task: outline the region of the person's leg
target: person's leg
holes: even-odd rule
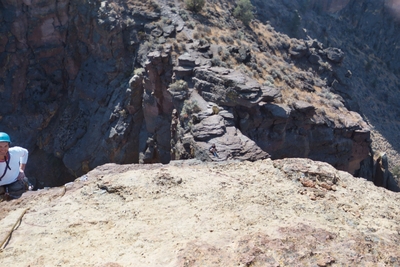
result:
[[[6,194],[8,195],[10,199],[16,199],[20,197],[27,189],[27,187],[24,181],[21,181],[19,180],[11,184],[5,186],[6,190]]]
[[[4,186],[0,186],[0,202],[4,200],[6,200],[5,191],[5,187]]]

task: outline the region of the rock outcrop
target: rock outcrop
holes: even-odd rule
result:
[[[257,81],[235,71],[222,68],[199,68],[194,69],[194,87],[203,97],[207,101],[227,108],[225,115],[229,114],[230,124],[235,126],[245,135],[249,137],[264,151],[268,152],[272,158],[299,157],[306,157],[323,160],[338,168],[352,173],[359,168],[358,163],[368,156],[370,139],[368,127],[359,115],[353,112],[347,112],[343,125],[337,126],[333,125],[322,118],[315,112],[316,107],[303,101],[296,101],[292,103],[279,103],[281,96],[278,88],[273,88],[260,85]]]
[[[201,162],[196,160],[174,161],[168,164],[106,164],[98,167],[87,174],[64,186],[25,193],[19,200],[0,203],[0,240],[3,241],[22,214],[22,219],[0,254],[0,263],[4,266],[151,266],[189,267],[202,266],[218,267],[228,266],[398,266],[400,262],[400,252],[398,248],[400,240],[400,195],[381,188],[364,179],[356,179],[348,173],[337,170],[327,163],[304,159],[293,158],[280,160]]]
[[[373,182],[377,186],[383,187],[396,192],[400,192],[399,184],[398,186],[395,176],[390,172],[389,168],[389,164],[387,155],[383,152],[375,152],[370,152],[371,156],[362,161],[360,165],[360,169],[358,170],[356,175],[359,176],[364,177],[368,180]]]

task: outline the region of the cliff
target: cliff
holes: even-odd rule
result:
[[[137,1],[12,1],[2,0],[0,22],[0,65],[1,129],[10,133],[16,144],[26,146],[32,154],[26,173],[38,181],[38,187],[61,185],[105,163],[167,163],[174,159],[195,158],[208,161],[213,160],[207,150],[210,143],[216,143],[219,149],[220,159],[258,160],[268,158],[304,157],[327,162],[339,169],[374,180],[374,163],[366,164],[375,154],[374,136],[387,134],[373,115],[365,110],[366,104],[361,99],[369,90],[357,90],[362,86],[354,86],[364,78],[357,64],[365,59],[344,44],[332,41],[337,39],[336,31],[327,29],[333,36],[322,39],[320,34],[292,36],[284,34],[285,29],[276,30],[291,8],[285,2],[275,5],[269,12],[285,6],[284,12],[273,21],[267,22],[268,12],[261,15],[247,27],[232,17],[234,2],[209,2],[201,14],[190,14],[181,1],[152,1],[144,3]],[[341,7],[333,10],[326,4],[322,10],[339,13],[343,17],[359,5],[335,2]],[[314,13],[315,3],[304,9],[310,19],[320,17]],[[380,87],[390,93],[396,81],[391,75],[393,83]],[[392,119],[397,109],[388,108],[386,120]],[[391,138],[375,138],[376,143],[393,143]],[[396,187],[388,172],[385,187]],[[388,154],[396,158],[396,147],[388,148]],[[379,58],[368,57],[373,64]],[[300,11],[302,1],[295,2]]]

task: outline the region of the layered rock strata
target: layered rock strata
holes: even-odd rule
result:
[[[212,61],[214,47],[206,42],[190,39],[185,43],[187,51],[173,56],[167,40],[180,31],[187,30],[177,13],[169,13],[169,24],[162,27],[158,23],[169,7],[153,5],[141,6],[123,1],[101,2],[83,1],[15,1],[3,0],[0,4],[0,66],[1,128],[10,133],[17,144],[27,147],[31,152],[31,159],[27,171],[39,181],[39,186],[62,184],[106,162],[127,163],[167,163],[172,159],[197,158],[203,160],[224,160],[228,159],[255,160],[267,158],[302,157],[325,161],[339,169],[355,173],[361,161],[368,157],[370,143],[369,128],[357,113],[345,110],[339,123],[317,112],[313,104],[302,100],[290,101],[282,99],[281,88],[262,84],[243,73],[230,68],[213,66]],[[322,56],[334,64],[340,64],[344,56],[341,51],[333,48],[322,50],[315,43],[304,47],[283,47],[295,59],[307,54],[310,64],[317,64]],[[252,61],[251,51],[241,48],[230,47],[230,51],[244,64]],[[215,158],[207,151],[210,143],[216,143],[220,158]],[[188,84],[184,90],[172,90],[171,85],[180,80]],[[313,84],[304,83],[304,90],[312,90]]]

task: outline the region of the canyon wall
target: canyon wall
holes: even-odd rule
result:
[[[199,43],[194,37],[186,40],[186,51],[178,54],[166,40],[174,40],[177,33],[188,31],[187,26],[176,13],[166,12],[172,8],[162,2],[141,6],[130,1],[28,1],[0,0],[0,130],[10,133],[14,144],[29,148],[30,156],[27,173],[36,179],[39,187],[59,185],[72,180],[105,163],[167,163],[172,159],[197,158],[203,160],[223,160],[229,159],[256,160],[265,158],[306,157],[327,162],[339,169],[355,174],[363,160],[370,157],[370,129],[357,112],[347,111],[339,124],[315,112],[315,105],[299,100],[283,103],[280,88],[266,86],[245,74],[232,69],[212,66],[213,45]],[[322,49],[316,53],[341,70],[340,60],[327,56],[328,52]],[[216,143],[221,157],[216,159],[207,152],[210,143]],[[174,90],[173,85],[179,80],[186,81],[187,87],[183,90]],[[292,49],[282,47],[286,54],[292,54],[294,60],[304,60]],[[303,56],[309,57],[315,49],[306,45]],[[166,18],[172,21],[166,28],[156,23]],[[244,52],[244,62],[252,52]],[[159,44],[148,45],[155,39]],[[239,52],[231,48],[231,54]]]

